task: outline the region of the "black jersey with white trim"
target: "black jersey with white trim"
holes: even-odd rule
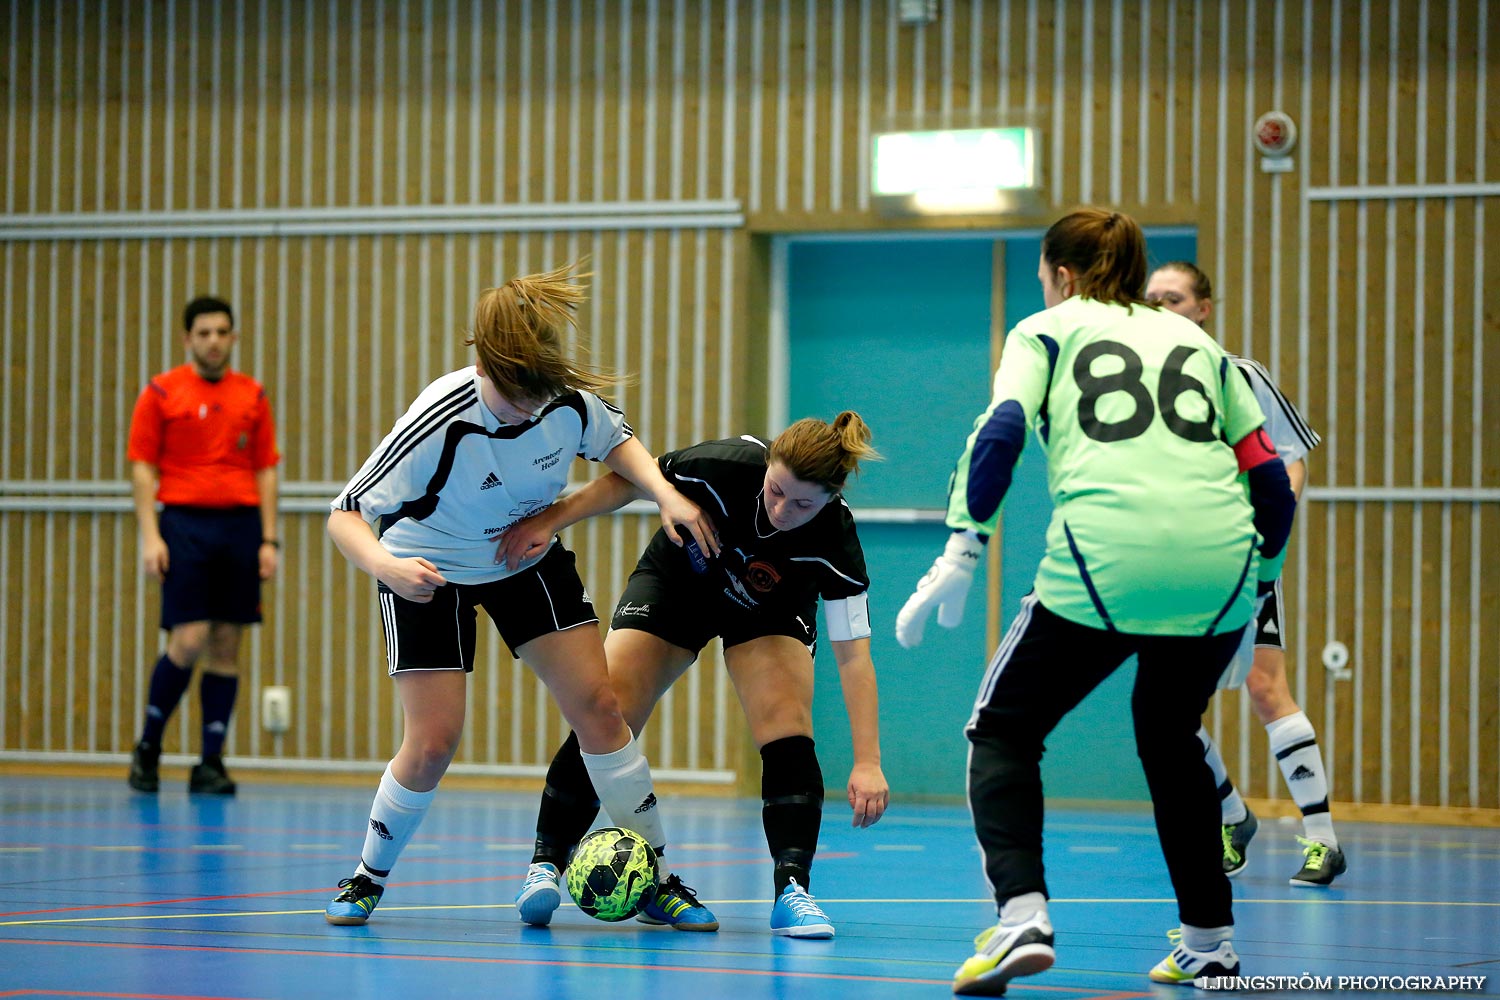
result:
[[[767,443],[749,434],[738,438],[704,442],[660,456],[658,463],[668,481],[712,516],[721,542],[721,556],[708,562],[708,580],[734,604],[749,611],[801,609],[817,599],[840,600],[864,593],[870,584],[852,513],[842,497],[836,497],[808,522],[787,532],[772,527],[760,500],[770,451]],[[674,545],[660,529],[641,558],[686,584],[705,579],[691,572],[688,554]]]
[[[498,580],[528,567],[540,557],[513,569],[494,563],[498,537],[509,525],[551,506],[566,484],[574,455],[598,462],[633,434],[621,411],[589,391],[571,391],[551,401],[532,419],[522,424],[504,424],[482,403],[477,372],[473,366],[444,375],[426,387],[331,505],[334,510],[357,510],[373,527],[378,519],[381,544],[395,556],[429,558],[450,582],[472,584]]]
[[[1266,417],[1265,429],[1284,464],[1290,465],[1304,457],[1320,443],[1320,437],[1309,425],[1295,406],[1281,392],[1264,367],[1252,359],[1231,354],[1229,358],[1241,373],[1251,388]]]

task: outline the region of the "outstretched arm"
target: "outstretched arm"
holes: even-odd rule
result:
[[[873,826],[884,814],[889,804],[889,787],[882,770],[879,740],[878,696],[875,671],[870,653],[870,640],[866,637],[841,641],[835,640],[830,644],[838,667],[846,708],[850,722],[854,760],[847,787],[848,800],[853,810],[853,827]]]
[[[686,541],[679,535],[678,526],[686,527],[704,553],[711,556],[718,556],[719,548],[712,521],[699,507],[676,490],[663,476],[656,461],[636,438],[631,437],[616,446],[604,460],[605,464],[658,504],[665,531],[674,543],[680,546]]]

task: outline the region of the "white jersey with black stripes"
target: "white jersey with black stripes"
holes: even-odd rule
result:
[[[1320,437],[1310,426],[1295,406],[1281,392],[1264,367],[1252,359],[1230,354],[1230,359],[1245,378],[1266,417],[1265,429],[1282,460],[1288,466],[1303,458],[1320,443]]]
[[[529,567],[542,556],[514,568],[495,564],[497,538],[508,526],[551,505],[566,485],[574,455],[598,462],[633,434],[621,411],[592,393],[574,390],[551,401],[533,419],[521,424],[503,424],[481,401],[477,370],[472,366],[442,376],[425,388],[330,506],[334,510],[356,510],[379,532],[381,544],[397,557],[422,557],[432,561],[450,582],[473,585],[504,578]]]

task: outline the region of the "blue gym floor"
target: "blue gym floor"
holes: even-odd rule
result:
[[[964,807],[897,804],[872,830],[850,830],[847,805],[831,798],[811,887],[838,929],[833,941],[793,941],[769,935],[770,877],[757,801],[667,798],[664,803],[673,867],[719,915],[723,929],[714,935],[595,922],[566,904],[547,930],[520,925],[511,902],[530,855],[535,795],[445,788],[395,872],[382,904],[365,928],[332,927],[323,921],[321,908],[355,861],[376,779],[361,787],[244,782],[236,799],[189,797],[167,770],[159,797],[133,794],[123,781],[118,780],[0,776],[0,997],[130,997],[256,1000],[424,1000],[431,997],[574,998],[941,998],[949,995],[952,970],[971,953],[970,937],[993,921]],[[1330,891],[1292,888],[1286,879],[1301,863],[1292,825],[1268,821],[1248,851],[1249,867],[1235,883],[1236,942],[1246,975],[1487,976],[1483,993],[1500,994],[1500,830],[1340,823],[1351,869]],[[1188,997],[1194,990],[1151,984],[1145,973],[1169,948],[1164,932],[1177,922],[1149,813],[1053,809],[1048,816],[1047,853],[1059,963],[1049,972],[1012,983],[1010,996],[1071,998]]]

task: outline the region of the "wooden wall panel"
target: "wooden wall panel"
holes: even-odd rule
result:
[[[1478,0],[1208,0],[952,0],[929,25],[903,24],[890,0],[560,0],[438,0],[424,5],[335,0],[310,8],[290,0],[100,0],[71,4],[0,2],[0,133],[5,224],[43,212],[86,222],[101,212],[199,211],[229,223],[250,210],[457,205],[552,206],[540,229],[510,224],[482,233],[366,232],[0,240],[0,571],[35,583],[0,601],[0,651],[5,657],[0,752],[118,753],[131,737],[156,643],[154,591],[138,575],[123,440],[144,379],[181,359],[177,314],[192,293],[217,290],[236,304],[242,334],[237,362],[265,382],[283,430],[287,563],[246,652],[246,688],[286,682],[299,692],[296,728],[278,741],[258,732],[256,698],[243,701],[231,745],[246,756],[370,762],[388,755],[398,725],[368,585],[327,546],[318,505],[340,486],[425,382],[465,360],[461,334],[477,291],[506,277],[587,255],[597,278],[580,326],[594,362],[634,376],[618,395],[651,448],[762,427],[770,381],[764,361],[766,233],[917,227],[873,216],[866,193],[870,133],[886,127],[1028,121],[1042,126],[1049,209],[1026,226],[1084,200],[1117,204],[1148,222],[1193,224],[1218,297],[1213,333],[1266,363],[1326,440],[1310,459],[1311,483],[1288,568],[1292,688],[1325,742],[1337,799],[1500,807],[1500,584],[1485,557],[1500,537],[1500,408],[1485,404],[1483,374],[1500,352],[1495,196],[1365,197],[1328,193],[1354,185],[1493,183],[1500,152],[1493,65],[1500,6]],[[483,648],[463,762],[498,765],[544,761],[561,725],[537,686],[495,642]],[[666,703],[647,745],[669,767],[735,767],[739,723],[714,652]],[[737,231],[657,224],[573,231],[566,212],[587,203],[737,201],[750,221]],[[591,591],[608,609],[652,520],[633,514],[574,529]],[[1260,725],[1233,693],[1212,714],[1234,770],[1253,795],[1285,796]],[[1303,130],[1292,173],[1264,174],[1248,139],[1255,116],[1278,106]],[[1333,680],[1318,659],[1332,638],[1355,651],[1353,677]]]

